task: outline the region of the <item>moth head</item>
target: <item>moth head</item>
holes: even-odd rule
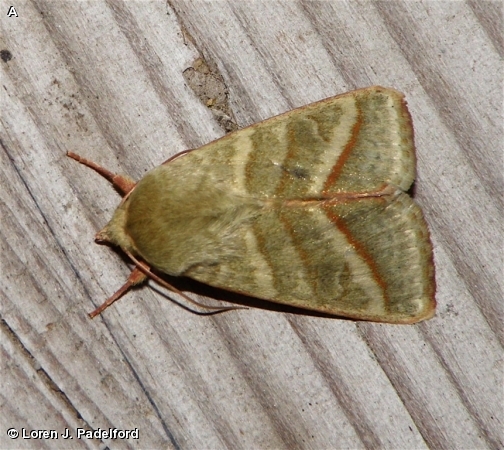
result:
[[[124,201],[116,210],[112,218],[104,228],[95,235],[95,242],[102,244],[112,244],[130,252],[135,253],[133,244],[130,238],[125,231],[127,212]]]

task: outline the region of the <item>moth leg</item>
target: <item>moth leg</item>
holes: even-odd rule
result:
[[[144,276],[150,278],[160,285],[177,294],[184,298],[187,301],[201,308],[206,309],[215,313],[219,313],[232,310],[241,309],[249,309],[241,306],[228,306],[224,307],[216,306],[211,306],[200,303],[194,300],[175,287],[159,277],[155,273],[151,272],[150,267],[133,256],[130,252],[125,249],[123,250],[130,258],[136,265],[135,270],[141,271]],[[128,284],[126,283],[123,288]],[[130,278],[133,273],[130,275]]]
[[[95,163],[91,161],[81,157],[73,152],[67,152],[67,156],[88,167],[94,170],[101,175],[106,179],[113,184],[113,185],[121,194],[123,197],[127,194],[135,187],[136,183],[128,177],[124,175],[116,174]]]
[[[93,318],[101,313],[113,303],[125,294],[130,288],[134,286],[142,283],[147,280],[148,276],[136,267],[135,267],[130,274],[125,284],[117,291],[110,297],[100,306],[90,313],[88,317]]]

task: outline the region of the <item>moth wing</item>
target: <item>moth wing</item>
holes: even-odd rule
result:
[[[247,196],[262,198],[313,198],[351,192],[374,192],[388,185],[396,186],[405,191],[411,186],[415,175],[415,157],[411,119],[402,94],[394,90],[378,87],[372,87],[351,92],[296,109],[227,135],[192,152],[175,161],[190,160],[194,171],[200,176],[215,176],[215,183],[224,183],[225,187]]]
[[[244,221],[221,245],[226,249],[213,264],[194,264],[186,275],[210,285],[293,306],[359,319],[398,323],[410,323],[431,317],[434,312],[434,276],[428,231],[420,209],[407,194],[398,191],[393,195],[380,198],[368,198],[355,202],[320,204],[265,208],[252,220]]]

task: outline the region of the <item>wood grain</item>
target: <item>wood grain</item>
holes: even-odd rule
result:
[[[5,16],[9,4],[2,0],[0,47],[14,56],[1,64],[1,163],[0,168],[1,321],[0,448],[351,448],[434,448],[495,449],[503,447],[503,225],[502,3],[469,1],[325,1],[186,2],[92,0],[87,2],[16,1],[18,18]],[[208,317],[190,314],[152,289],[135,290],[92,322],[86,314],[123,283],[129,269],[121,256],[107,247],[93,245],[93,234],[107,222],[120,199],[107,183],[64,156],[68,149],[137,179],[176,152],[200,146],[224,134],[216,119],[185,83],[183,73],[200,56],[223,78],[229,92],[229,105],[240,127],[301,105],[357,88],[376,84],[393,87],[406,94],[415,126],[418,162],[415,198],[423,208],[432,233],[436,261],[438,313],[433,320],[414,326],[396,326],[331,319],[295,313],[269,306]],[[73,441],[10,439],[6,433],[9,428],[71,430]],[[76,439],[76,429],[139,428],[139,440]]]

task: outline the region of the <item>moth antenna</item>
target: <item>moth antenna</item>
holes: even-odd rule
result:
[[[211,306],[200,303],[194,300],[152,272],[150,271],[150,267],[145,264],[137,259],[127,250],[123,249],[123,250],[131,259],[137,266],[134,270],[140,270],[145,277],[149,277],[162,286],[175,293],[181,296],[190,303],[202,308],[213,311],[218,313],[227,311],[231,310],[244,309],[249,309],[241,306],[231,306],[225,307],[215,306]],[[126,283],[123,287],[124,287],[128,284]]]
[[[125,284],[101,305],[89,314],[89,317],[92,318],[100,314],[113,303],[124,295],[130,288],[134,286],[142,283],[146,281],[147,275],[136,267],[135,267],[130,274]]]
[[[113,184],[113,185],[121,194],[123,197],[127,194],[135,187],[136,183],[128,177],[124,175],[116,174],[95,163],[91,161],[81,157],[73,152],[67,152],[67,156],[88,167],[94,170],[101,175],[106,179]]]

